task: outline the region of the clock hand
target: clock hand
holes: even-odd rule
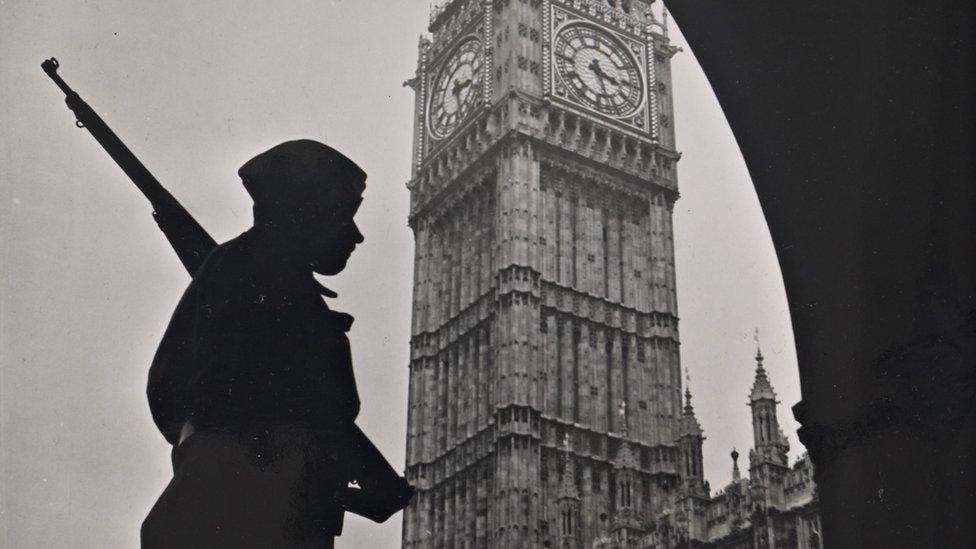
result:
[[[596,74],[597,78],[601,85],[602,90],[601,95],[606,95],[607,91],[606,88],[606,84],[602,76],[599,72],[594,73]]]
[[[472,80],[470,78],[463,82],[457,82],[453,88],[452,93],[457,96],[459,96],[461,91],[472,84]]]
[[[609,82],[615,86],[619,86],[620,85],[617,79],[602,69],[602,67],[597,59],[594,59],[591,63],[590,67],[598,77]]]
[[[597,78],[601,85],[602,90],[601,95],[606,95],[606,84],[603,77],[603,72],[599,64],[598,60],[593,59],[588,67],[594,74]]]
[[[597,59],[592,59],[589,65],[588,66],[589,69],[599,76],[602,72],[602,70]]]

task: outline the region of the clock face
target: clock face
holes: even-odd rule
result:
[[[471,110],[472,106],[476,103],[482,84],[482,47],[479,40],[471,39],[458,46],[440,71],[433,83],[429,113],[429,129],[436,138],[443,138],[451,133]]]
[[[634,114],[642,105],[644,94],[643,82],[638,63],[626,48],[609,34],[592,26],[584,24],[571,24],[563,28],[557,35],[553,44],[553,65],[565,85],[579,102],[605,115],[621,118]]]

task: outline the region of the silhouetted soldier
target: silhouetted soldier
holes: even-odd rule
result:
[[[350,255],[363,238],[353,219],[362,199],[366,174],[347,157],[319,142],[300,140],[281,144],[247,162],[238,172],[254,202],[254,227],[209,253],[180,302],[157,352],[149,374],[148,394],[154,421],[173,446],[174,477],[145,520],[142,530],[144,548],[246,547],[330,547],[342,528],[343,498],[350,493],[338,445],[360,410],[347,336],[353,317],[329,309],[321,296],[336,297],[313,278],[313,272],[331,276],[343,270]],[[413,489],[404,481],[390,493],[384,517],[407,505]]]

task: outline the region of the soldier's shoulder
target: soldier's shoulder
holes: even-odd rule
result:
[[[254,273],[262,268],[262,261],[247,237],[247,232],[215,247],[207,256],[194,277],[194,281],[201,283],[222,282],[252,278]]]

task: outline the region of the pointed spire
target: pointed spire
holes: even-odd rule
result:
[[[739,467],[737,461],[739,457],[739,454],[735,448],[732,449],[731,455],[733,462],[732,477],[732,481],[735,482],[739,481],[741,478]]]
[[[759,343],[759,331],[757,327],[754,338],[757,344],[756,365],[756,372],[753,386],[750,395],[750,402],[755,402],[758,400],[776,400],[776,396],[768,378],[763,363],[764,360]]]
[[[628,469],[635,470],[639,469],[639,462],[626,439],[626,434],[624,438],[621,442],[620,447],[613,462],[617,469]]]
[[[757,353],[756,357],[757,363],[758,361],[761,367],[763,357],[761,351],[760,336],[760,332],[757,326],[754,333],[754,340],[756,344]]]
[[[703,430],[695,415],[692,403],[692,395],[690,389],[690,375],[686,372],[685,403],[683,416],[680,420],[679,425],[679,437],[689,436],[702,437]]]
[[[621,417],[622,431],[622,438],[620,448],[614,460],[615,466],[619,469],[638,469],[639,464],[637,459],[633,454],[627,441],[628,435],[627,415],[626,411],[627,407],[626,402],[622,400],[619,405],[618,412]]]

